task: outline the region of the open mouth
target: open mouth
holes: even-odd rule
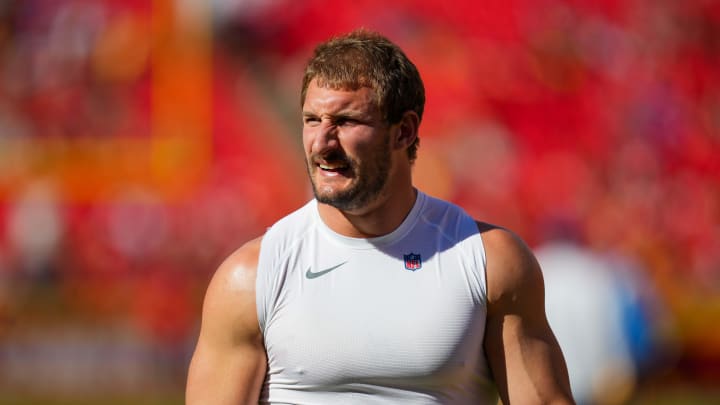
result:
[[[341,173],[346,171],[350,168],[349,167],[346,163],[342,163],[338,162],[339,163],[319,163],[318,166],[320,169],[326,172],[337,173]]]
[[[321,163],[317,163],[317,166],[324,175],[329,176],[337,176],[350,177],[352,171],[350,165],[346,162],[325,162]]]
[[[352,161],[344,154],[337,152],[331,152],[323,155],[318,154],[311,157],[311,160],[319,173],[328,176],[342,176],[347,177],[351,176],[353,169]]]

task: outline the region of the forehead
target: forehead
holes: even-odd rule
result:
[[[357,89],[335,88],[328,86],[319,86],[317,80],[312,80],[309,84],[306,93],[305,101],[303,107],[303,112],[328,113],[349,110],[374,114],[379,112],[373,89],[364,86]]]

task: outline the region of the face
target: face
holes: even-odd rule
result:
[[[344,211],[355,211],[367,206],[377,199],[385,189],[391,164],[390,137],[391,126],[387,125],[382,118],[382,114],[374,101],[374,94],[371,89],[363,87],[356,91],[338,90],[318,86],[314,79],[308,87],[303,108],[303,140],[308,171],[316,199],[322,203],[328,204]]]

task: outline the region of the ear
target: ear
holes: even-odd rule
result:
[[[393,149],[407,149],[416,139],[418,135],[419,121],[418,115],[413,111],[406,111],[397,125],[397,129],[393,137]]]

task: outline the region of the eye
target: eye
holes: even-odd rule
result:
[[[341,117],[336,120],[335,123],[338,126],[350,126],[358,124],[358,120],[346,117]]]
[[[320,119],[318,117],[312,116],[304,116],[303,121],[304,124],[307,125],[315,125],[320,122]]]

